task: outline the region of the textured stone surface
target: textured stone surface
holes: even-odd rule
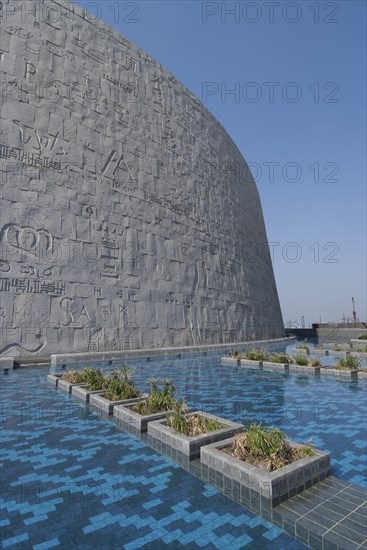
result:
[[[90,14],[68,3],[50,0],[12,2],[2,1],[1,42],[1,201],[0,252],[1,333],[0,354],[45,356],[54,353],[100,351],[211,344],[283,336],[284,331],[257,187],[244,159],[223,128],[190,91],[146,53]]]

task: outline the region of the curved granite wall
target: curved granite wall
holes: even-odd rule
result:
[[[108,350],[230,342],[283,335],[283,326],[258,193],[246,163],[223,128],[190,91],[146,53],[100,21],[76,7],[67,9],[62,3],[39,0],[35,2],[3,2],[1,30],[1,162],[2,194],[0,288],[1,354],[38,356],[56,352]]]

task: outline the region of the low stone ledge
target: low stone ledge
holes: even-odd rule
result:
[[[131,404],[123,404],[118,406],[114,408],[113,413],[114,417],[124,424],[128,425],[133,428],[136,433],[142,433],[147,432],[148,424],[153,421],[158,420],[164,419],[168,414],[173,412],[172,410],[166,411],[161,412],[148,415],[142,415],[132,410],[133,403]]]
[[[175,431],[167,425],[167,418],[150,422],[148,423],[148,435],[174,449],[189,457],[190,460],[200,457],[200,449],[203,445],[207,445],[230,437],[243,429],[243,425],[230,421],[224,418],[200,411],[196,411],[188,414],[188,416],[198,415],[222,423],[225,427],[203,435],[192,437],[181,434]]]
[[[136,403],[144,398],[145,394],[141,394],[143,396],[130,399],[118,400],[115,401],[109,400],[101,395],[105,392],[101,392],[101,394],[91,394],[89,402],[90,406],[100,410],[109,415],[113,414],[116,407],[123,405],[135,404]]]
[[[358,370],[358,375],[357,373],[358,379],[367,379],[367,370]]]
[[[222,451],[233,443],[234,437],[226,440],[201,447],[200,462],[217,474],[222,475],[231,482],[238,482],[243,492],[247,490],[262,497],[273,507],[299,493],[330,475],[330,454],[317,450],[314,456],[301,459],[291,464],[272,472],[268,472],[260,468],[240,460]]]
[[[58,387],[58,383],[61,378],[62,374],[51,374],[47,375],[47,381],[48,383],[53,385],[56,387]]]
[[[72,386],[71,392],[73,396],[87,403],[90,401],[90,396],[93,395],[98,395],[102,394],[104,390],[90,390],[85,387],[81,386]]]
[[[61,378],[60,377],[57,383],[57,388],[68,393],[71,393],[72,391],[73,386],[78,386],[83,387],[87,385],[85,384],[81,384],[71,383]]]
[[[262,347],[269,344],[275,345],[278,344],[288,344],[296,341],[296,336],[273,339],[270,339],[233,343],[200,345],[194,346],[186,346],[167,348],[151,348],[132,350],[104,351],[105,352],[89,352],[65,354],[51,354],[51,363],[53,366],[74,364],[82,362],[92,362],[133,358],[159,356],[181,354],[187,354],[207,352],[218,352],[222,350],[229,350],[248,349],[256,345]]]
[[[13,357],[3,356],[4,357],[0,357],[0,370],[6,371],[13,370],[14,366],[14,359]]]

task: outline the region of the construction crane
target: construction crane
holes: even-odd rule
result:
[[[357,322],[357,319],[355,307],[354,297],[352,297],[352,304],[353,308],[352,312],[353,318],[353,322]]]

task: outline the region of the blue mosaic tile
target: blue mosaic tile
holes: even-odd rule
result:
[[[33,546],[33,550],[48,550],[52,548],[56,547],[60,545],[60,540],[59,542],[58,538],[54,538],[39,544],[37,544]]]
[[[19,543],[21,543],[25,541],[28,541],[29,537],[27,533],[23,533],[23,534],[16,536],[12,537],[2,541],[2,544],[3,548],[9,548],[13,546],[19,545]]]

